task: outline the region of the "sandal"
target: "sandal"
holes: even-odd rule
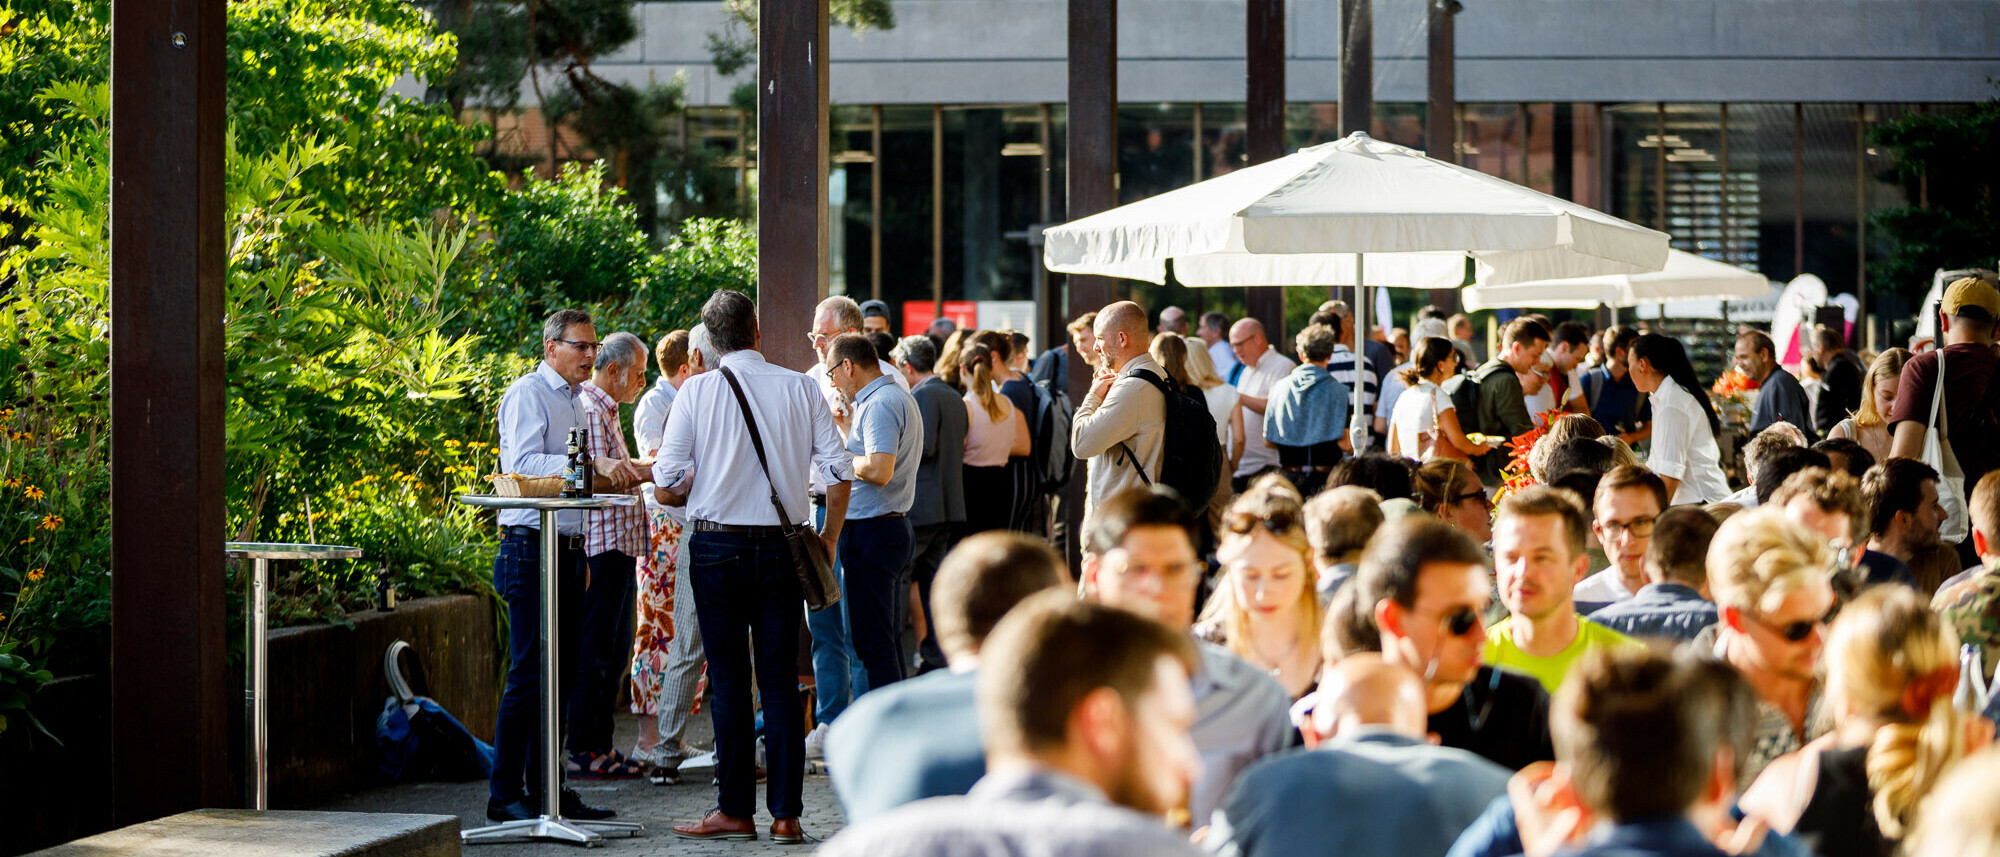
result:
[[[574,753],[569,756],[565,766],[567,777],[574,780],[605,780],[632,779],[644,776],[647,772],[645,767],[632,762],[615,749],[603,754],[585,753]]]

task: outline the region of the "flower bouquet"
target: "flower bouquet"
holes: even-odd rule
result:
[[[1748,376],[1739,369],[1732,367],[1716,379],[1709,391],[1710,399],[1720,421],[1726,425],[1747,425],[1754,403],[1754,394],[1758,388],[1758,382]]]

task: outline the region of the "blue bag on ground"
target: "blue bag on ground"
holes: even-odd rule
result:
[[[424,780],[470,781],[489,778],[494,767],[494,747],[472,735],[463,724],[431,698],[413,695],[398,669],[397,656],[410,646],[399,640],[390,647],[384,658],[385,673],[393,690],[376,723],[377,767],[392,782]]]

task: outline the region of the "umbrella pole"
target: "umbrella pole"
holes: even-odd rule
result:
[[[1357,453],[1365,449],[1370,439],[1368,431],[1369,421],[1363,402],[1364,387],[1365,335],[1368,325],[1368,312],[1370,305],[1365,283],[1365,253],[1356,253],[1356,305],[1354,309],[1355,322],[1353,334],[1354,368],[1352,396],[1350,400],[1350,441]]]

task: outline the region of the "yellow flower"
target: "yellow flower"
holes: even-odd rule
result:
[[[21,483],[20,477],[15,477],[7,480],[3,483],[0,483],[0,485],[9,488],[19,487]]]
[[[461,445],[460,441],[453,439],[447,439],[442,442],[444,446],[449,449],[454,449],[460,447]]]
[[[7,615],[3,613],[0,613],[0,622],[5,622],[7,619]]]
[[[425,449],[418,449],[415,454],[419,456],[429,456],[429,450]]]
[[[54,515],[47,515],[41,520],[40,528],[52,531],[59,529],[63,525],[64,521],[60,516]]]
[[[26,577],[29,582],[39,582],[45,575],[44,569],[38,568],[28,570]]]
[[[32,543],[36,540],[31,536],[20,541],[19,544],[24,545]]]
[[[24,490],[24,495],[31,500],[38,500],[45,497],[45,492],[37,486],[29,485]]]

